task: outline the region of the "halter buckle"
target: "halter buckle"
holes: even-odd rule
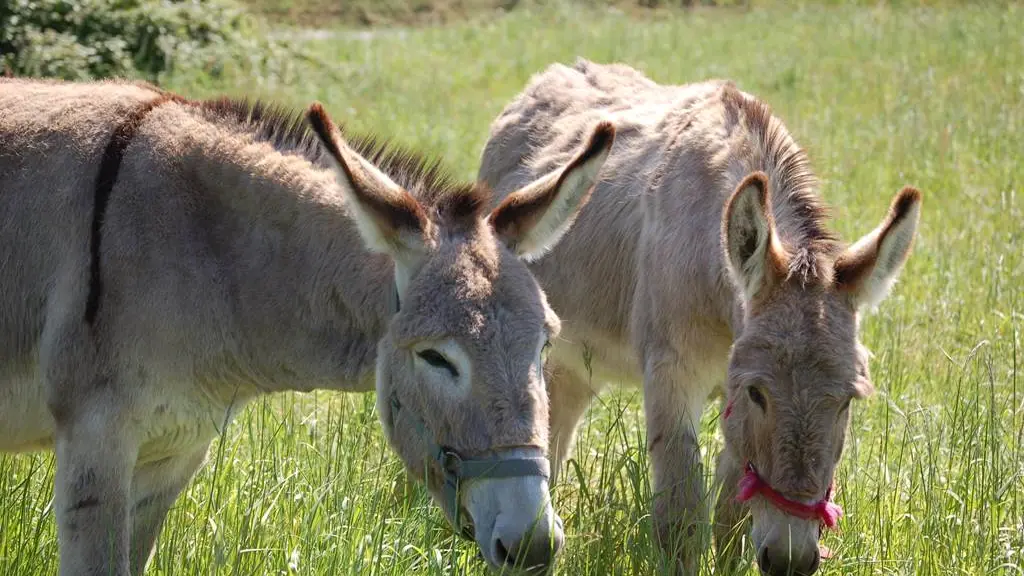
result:
[[[458,453],[450,449],[441,448],[438,459],[439,463],[446,473],[446,476],[450,474],[457,479],[459,478],[464,460]]]

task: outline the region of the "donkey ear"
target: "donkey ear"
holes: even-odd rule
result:
[[[430,221],[422,207],[409,193],[348,146],[320,103],[314,103],[308,110],[307,119],[326,150],[335,169],[336,176],[361,236],[369,249],[390,255],[397,259],[422,252],[425,245]]]
[[[722,244],[725,249],[729,271],[737,285],[742,289],[746,302],[752,302],[768,288],[780,281],[786,275],[788,256],[777,236],[771,206],[768,178],[763,172],[756,172],[747,176],[738,186],[726,203],[722,223]]]
[[[487,218],[499,237],[512,250],[523,259],[530,260],[538,258],[556,244],[572,225],[580,209],[587,201],[598,180],[598,176],[614,142],[615,130],[611,122],[601,122],[596,126],[583,150],[563,169],[538,179],[509,195]]]
[[[835,280],[837,288],[850,294],[855,308],[877,306],[887,295],[891,287],[895,282],[911,250],[920,216],[921,194],[917,189],[908,186],[903,188],[893,199],[887,217],[880,226],[848,248],[835,261]]]

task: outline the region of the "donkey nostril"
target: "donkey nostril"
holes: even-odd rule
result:
[[[810,575],[815,573],[818,569],[820,565],[820,554],[816,552],[813,557],[812,562],[806,574]]]
[[[773,576],[809,576],[813,574],[818,570],[820,562],[820,555],[815,551],[814,556],[808,559],[811,561],[806,565],[802,566],[798,563],[794,565],[784,558],[776,558],[774,562],[767,546],[759,550],[757,557],[758,565],[762,574]]]
[[[496,539],[495,544],[495,560],[500,564],[511,564],[515,562],[515,557],[501,539]]]
[[[495,547],[496,559],[509,567],[515,566],[531,574],[545,572],[550,566],[558,549],[561,547],[562,541],[558,534],[551,538],[537,538],[535,542],[532,537],[528,536],[515,540],[509,540],[497,539]]]
[[[759,552],[757,558],[758,565],[762,573],[767,574],[773,574],[771,567],[770,555],[767,547],[762,547]]]

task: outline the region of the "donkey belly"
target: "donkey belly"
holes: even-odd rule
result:
[[[252,396],[247,389],[230,396],[212,396],[194,382],[178,384],[164,383],[146,385],[150,391],[144,406],[136,413],[139,449],[138,464],[141,465],[193,452],[206,446],[217,436],[223,433],[234,417],[245,405]]]
[[[627,343],[595,333],[566,327],[564,327],[552,351],[552,356],[562,365],[573,370],[579,378],[588,383],[596,391],[609,384],[628,386],[639,386],[642,381],[642,375],[633,348]]]
[[[54,434],[54,423],[46,403],[46,393],[43,385],[36,375],[28,373],[6,374],[0,373],[0,451],[26,451],[46,449],[52,446]]]

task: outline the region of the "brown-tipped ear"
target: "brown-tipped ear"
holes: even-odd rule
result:
[[[363,240],[371,250],[398,256],[405,253],[422,251],[430,222],[421,206],[409,193],[348,146],[320,103],[313,103],[308,110],[307,119],[333,162],[339,183]]]
[[[583,205],[587,202],[614,142],[616,128],[609,122],[601,122],[595,127],[582,150],[561,170],[540,178],[508,196],[487,218],[500,239],[520,257],[528,260],[538,258],[556,244],[571,226]]]
[[[874,307],[884,299],[895,282],[911,251],[920,217],[921,192],[907,185],[894,197],[887,215],[881,225],[848,248],[835,261],[835,284],[837,289],[849,294],[855,307]]]
[[[789,257],[776,234],[774,219],[771,208],[771,199],[767,174],[755,172],[746,177],[737,187],[726,203],[722,221],[722,241],[729,270],[734,281],[742,291],[746,302],[753,303],[787,275]]]

